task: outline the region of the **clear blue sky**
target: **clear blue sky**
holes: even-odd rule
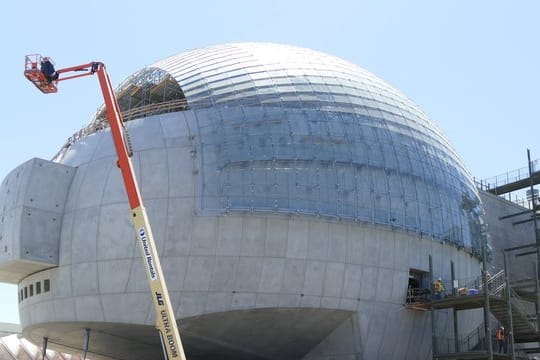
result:
[[[73,133],[87,124],[102,101],[97,79],[87,78],[62,83],[58,95],[42,95],[23,76],[24,54],[39,53],[53,57],[58,67],[66,67],[97,60],[105,62],[114,86],[135,71],[160,59],[198,47],[235,41],[268,41],[307,47],[341,57],[369,70],[403,92],[423,109],[443,131],[475,178],[483,179],[526,165],[526,149],[530,147],[533,158],[540,158],[539,125],[540,115],[536,106],[540,101],[540,1],[466,0],[441,1],[425,0],[344,0],[198,1],[161,0],[145,1],[26,1],[5,1],[0,17],[2,84],[0,88],[3,130],[0,134],[0,181],[14,168],[32,157],[50,159]],[[18,322],[16,286],[0,284],[0,322]]]

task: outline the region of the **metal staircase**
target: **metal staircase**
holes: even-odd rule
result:
[[[486,307],[486,298],[489,302],[488,307],[492,315],[507,329],[513,328],[514,343],[527,343],[540,341],[540,334],[537,322],[535,302],[529,297],[520,297],[516,291],[510,285],[510,299],[511,309],[509,309],[505,298],[507,290],[505,272],[501,271],[487,279],[487,295],[480,277],[469,282],[465,287],[478,290],[474,295],[450,296],[440,300],[434,300],[430,301],[430,307],[435,310],[447,309],[451,308],[455,311]],[[471,333],[456,340],[436,337],[437,345],[433,355],[433,359],[507,359],[510,354],[500,354],[493,350],[489,354],[489,349],[496,349],[492,346],[488,346],[483,324]],[[512,322],[508,319],[511,310]]]

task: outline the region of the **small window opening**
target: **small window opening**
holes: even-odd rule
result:
[[[33,296],[34,294],[34,289],[33,284],[30,284],[29,287],[29,296]]]
[[[35,283],[36,291],[36,295],[40,294],[41,292],[41,282],[37,282]]]
[[[24,298],[25,300],[28,296],[28,288],[26,287],[24,287]]]
[[[406,301],[406,305],[411,308],[417,308],[421,310],[427,310],[427,303],[429,302],[431,290],[430,289],[429,272],[424,271],[410,268],[407,287]]]
[[[49,279],[45,279],[44,282],[44,292],[49,292],[50,290],[50,281]]]

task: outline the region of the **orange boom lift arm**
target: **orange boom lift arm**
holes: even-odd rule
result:
[[[146,211],[141,196],[125,138],[125,126],[111,82],[102,62],[94,62],[56,70],[52,81],[50,75],[42,71],[42,61],[53,61],[50,59],[37,54],[27,55],[24,75],[43,93],[57,93],[57,82],[96,74],[99,80],[106,108],[107,117],[118,158],[117,164],[121,171],[130,207],[130,211],[144,263],[156,314],[156,327],[160,335],[163,351],[167,360],[175,359],[186,360],[178,329],[159,259]]]

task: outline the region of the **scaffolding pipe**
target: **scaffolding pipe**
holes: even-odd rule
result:
[[[459,345],[458,321],[457,312],[455,308],[454,306],[453,311],[453,318],[454,336],[454,340],[455,352],[460,352]],[[456,296],[456,288],[454,285],[455,280],[456,282],[455,275],[455,271],[454,262],[452,261],[450,262],[451,266],[452,296]]]
[[[487,342],[488,359],[493,360],[493,348],[491,339],[490,318],[490,305],[489,301],[490,295],[488,290],[487,271],[487,238],[485,238],[482,247],[482,280],[484,296],[484,322],[485,334]]]
[[[506,251],[503,248],[503,258],[505,277],[506,285],[505,298],[507,306],[507,314],[509,321],[509,345],[511,360],[515,360],[514,340],[513,321],[512,312],[511,295],[510,293],[511,289],[510,284],[510,280],[507,263]]]
[[[433,305],[434,293],[434,285],[433,268],[432,257],[430,253],[429,258],[429,262],[430,284],[431,293],[430,300],[431,319],[432,339],[432,359],[435,360],[438,353],[438,349],[437,342],[435,324],[435,310]]]

